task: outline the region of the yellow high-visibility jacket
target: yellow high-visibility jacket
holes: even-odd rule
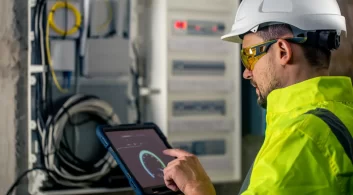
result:
[[[351,136],[353,135],[353,91],[351,79],[347,77],[341,77],[328,76],[313,78],[285,88],[275,90],[269,94],[268,98],[267,113],[266,119],[267,125],[265,140],[254,162],[248,187],[241,195],[304,195],[308,194],[313,195],[353,195],[353,164],[343,147],[329,127],[329,125],[319,118],[314,115],[304,113],[317,108],[323,108],[329,110],[340,119],[349,131]],[[353,147],[353,143],[349,144]]]

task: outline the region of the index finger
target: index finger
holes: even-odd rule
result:
[[[167,155],[179,158],[179,157],[186,156],[190,156],[194,155],[190,153],[180,149],[166,149],[168,150],[164,150],[163,153]]]

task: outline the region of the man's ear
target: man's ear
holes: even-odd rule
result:
[[[289,42],[283,39],[278,39],[277,43],[278,49],[276,55],[277,59],[278,59],[280,64],[284,66],[284,65],[289,64],[291,63],[293,55],[292,54],[292,50],[291,46]]]

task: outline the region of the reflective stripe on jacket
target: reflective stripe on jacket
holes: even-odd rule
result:
[[[264,143],[257,156],[254,162],[249,185],[242,195],[262,195],[269,194],[274,195],[278,194],[285,195],[301,195],[305,194],[320,195],[353,194],[353,165],[341,144],[326,123],[314,115],[304,114],[310,110],[318,108],[323,108],[329,110],[340,119],[347,128],[352,136],[353,134],[353,90],[350,78],[346,77],[331,77],[316,77],[288,87],[275,90],[268,96],[266,137]]]

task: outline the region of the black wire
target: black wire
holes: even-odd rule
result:
[[[44,120],[42,115],[43,113],[43,111],[41,87],[43,85],[42,81],[42,77],[39,73],[37,76],[37,78],[38,82],[36,86],[36,92],[35,96],[36,102],[35,112],[36,114],[36,118],[39,122],[41,127],[44,127],[45,125]],[[42,138],[40,132],[39,134],[39,129],[37,126],[37,132],[36,130],[39,140],[39,146],[41,154],[43,154],[45,153],[45,152],[42,145]],[[44,161],[44,157],[45,156],[41,155],[41,159],[40,157],[42,164]]]
[[[63,37],[64,40],[67,36],[68,26],[68,4],[67,0],[65,0],[65,19],[64,17],[65,23],[65,31]]]
[[[72,149],[67,145],[69,145],[68,142],[67,137],[65,134],[63,141],[60,145],[60,149],[58,150],[58,154],[60,154],[58,159],[62,161],[63,162],[63,159],[73,165],[80,168],[81,169],[83,169],[83,171],[79,171],[69,166],[65,166],[65,167],[70,168],[71,175],[74,169],[74,172],[87,172],[85,173],[93,172],[94,166],[92,163],[84,161],[80,159],[73,153]],[[61,166],[65,165],[66,163],[67,162],[64,163],[60,163]]]
[[[36,170],[42,170],[47,172],[51,172],[51,171],[45,168],[40,167],[37,167],[33,168],[29,170],[27,170],[19,176],[9,189],[6,194],[7,195],[11,195],[15,189],[20,183],[23,178],[29,173]]]
[[[47,55],[46,55],[44,56],[45,62],[41,62],[46,65],[45,66],[44,68],[46,72],[46,86],[45,93],[46,91],[47,102],[43,102],[43,107],[45,107],[49,113],[50,113],[52,106],[52,90],[51,83],[52,85],[51,75],[48,70],[49,70],[49,67]],[[43,19],[44,20],[40,21],[40,17],[38,17],[38,25],[41,25],[41,28],[44,29],[46,28],[47,17],[45,17],[47,0],[40,0],[40,1],[37,5],[36,14],[40,15],[43,14]],[[45,40],[46,34],[46,30],[43,30],[43,36],[39,38],[43,39],[43,42],[45,46],[46,44],[46,38]],[[36,27],[39,28],[39,27],[40,26]],[[46,54],[46,49],[45,52]]]
[[[43,29],[44,29],[43,23],[41,23],[42,21],[40,21],[40,16],[43,11],[44,13],[44,9],[47,2],[45,1],[47,0],[40,0],[42,1],[38,2],[35,8],[34,14],[34,18],[36,18],[37,14],[38,16],[37,20],[38,19],[37,23],[38,25],[42,25]],[[38,41],[40,39],[38,38],[42,38],[39,34],[39,26],[35,26],[35,37]],[[45,17],[43,17],[43,21],[44,20]]]
[[[41,25],[40,24],[40,20],[39,19],[41,18],[39,18],[43,4],[45,0],[42,0],[38,2],[37,3],[34,9],[33,18],[35,21],[37,15],[38,15],[38,23],[36,24]],[[35,39],[38,40],[39,40],[40,35],[39,34],[39,26],[35,26],[34,24]],[[35,24],[37,23],[34,22],[36,21],[32,22]]]
[[[124,21],[125,23],[123,33],[123,38],[128,39],[129,39],[130,35],[130,21],[131,23],[130,18],[130,13],[131,3],[132,2],[128,1],[127,2],[125,13],[125,17]]]
[[[40,61],[44,65],[44,69],[46,77],[46,82],[47,84],[44,92],[46,97],[48,97],[44,102],[41,92],[43,89],[40,87],[43,85],[41,76],[38,76],[37,79],[39,81],[36,87],[36,106],[35,110],[37,120],[39,120],[39,124],[44,132],[46,129],[45,121],[43,116],[44,112],[44,107],[46,110],[46,114],[51,113],[52,109],[52,94],[51,81],[48,64],[48,59],[46,55],[43,55],[44,61]],[[46,0],[41,0],[36,3],[33,17],[35,21],[36,18],[38,20],[33,22],[38,25],[34,25],[35,37],[35,41],[39,47],[39,50],[43,49],[41,44],[39,43],[42,38],[45,46],[46,41],[45,37],[47,32],[43,29],[43,34],[41,37],[39,33],[39,28],[45,29],[46,25],[45,9],[47,2]],[[45,145],[47,145],[48,139],[48,135],[44,138],[39,133],[39,129],[37,130],[39,136],[40,142],[39,146],[42,153],[41,159],[43,163],[44,158],[51,154],[45,154],[42,143],[42,139],[46,139],[45,140]],[[39,55],[42,57],[42,54]],[[42,18],[40,17],[42,14]]]
[[[46,24],[45,9],[47,2],[47,0],[40,0],[37,4],[35,8],[34,15],[34,19],[38,15],[37,19],[39,20],[37,22],[39,26],[35,26],[35,37],[36,41],[40,41],[38,45],[40,45],[39,49],[41,49],[40,39],[43,39],[44,46],[46,44],[46,40],[44,37],[46,36],[46,32],[47,31],[43,30],[43,35],[42,37],[38,34],[39,28],[45,29],[46,25],[44,24]],[[41,63],[44,64],[44,68],[46,76],[46,87],[45,92],[46,98],[47,96],[46,102],[42,102],[42,106],[46,108],[47,113],[50,113],[52,106],[52,93],[51,84],[52,84],[51,80],[51,76],[48,70],[49,70],[48,59],[47,55],[43,56],[45,60],[46,61]],[[40,15],[43,14],[42,22],[40,19]],[[45,52],[46,53],[46,49]]]
[[[141,123],[141,115],[140,102],[139,98],[140,99],[139,91],[140,89],[138,81],[139,76],[138,73],[136,73],[131,67],[131,72],[133,76],[134,80],[134,83],[133,92],[135,96],[135,100],[134,103],[136,108],[136,112],[137,116],[136,123],[139,124]]]
[[[132,47],[136,60],[137,67],[136,65],[136,71],[132,68],[130,69],[134,79],[134,89],[133,93],[134,93],[136,97],[134,102],[135,104],[137,116],[136,123],[139,124],[141,123],[141,116],[140,99],[140,86],[138,82],[140,75],[139,64],[140,66],[139,56],[135,42],[134,44],[133,42]]]
[[[33,18],[31,25],[31,28],[34,32],[34,40],[32,45],[32,49],[33,51],[37,51],[41,49],[39,33],[39,29],[36,22],[37,22],[36,17],[38,14],[39,4],[36,4],[36,7],[35,5],[33,14],[32,18]],[[42,55],[40,52],[35,52],[32,59],[33,61],[32,63],[36,64],[43,63],[40,59],[41,59]]]
[[[113,0],[110,0],[110,9],[109,7],[107,8],[112,10],[111,11],[112,16],[109,26],[110,26],[110,30],[108,32],[104,37],[104,38],[108,38],[113,36],[117,33],[116,26],[116,11],[117,13]],[[115,3],[117,3],[116,1]]]
[[[79,57],[76,57],[75,62],[76,62],[75,64],[74,81],[75,89],[75,93],[79,93],[80,86],[79,83],[79,79],[81,74],[82,76],[82,67],[84,58],[80,56],[79,52],[80,50],[80,42],[78,41],[76,41],[76,55]],[[80,33],[82,33],[82,28],[80,28]]]

